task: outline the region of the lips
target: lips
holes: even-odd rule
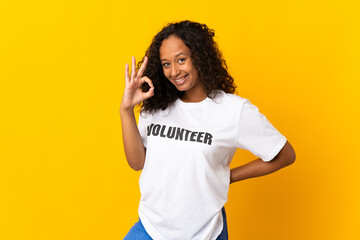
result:
[[[184,83],[187,78],[188,75],[185,75],[184,77],[174,80],[177,85],[180,85]]]

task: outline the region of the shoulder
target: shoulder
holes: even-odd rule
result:
[[[219,90],[213,100],[216,103],[228,105],[232,105],[234,107],[241,106],[245,103],[250,101],[249,100],[245,98],[235,94],[230,93],[226,93],[222,90]]]

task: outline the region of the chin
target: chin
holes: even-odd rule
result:
[[[177,89],[178,90],[182,92],[184,92],[189,89],[187,87],[179,86],[175,86]]]

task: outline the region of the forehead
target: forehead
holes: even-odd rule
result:
[[[180,38],[174,35],[170,35],[167,39],[164,39],[161,45],[159,51],[161,59],[162,58],[172,57],[182,52],[190,55],[191,51],[190,50]]]

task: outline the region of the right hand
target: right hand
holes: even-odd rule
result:
[[[131,74],[129,77],[129,66],[130,65],[126,64],[125,69],[125,82],[126,84],[121,104],[121,108],[125,110],[133,109],[136,105],[153,96],[154,94],[154,87],[152,81],[147,76],[141,77],[146,67],[148,60],[149,59],[145,56],[143,63],[137,73],[136,70],[136,64],[135,57],[132,57],[132,65]],[[141,85],[146,81],[150,87],[149,92],[142,92]]]

